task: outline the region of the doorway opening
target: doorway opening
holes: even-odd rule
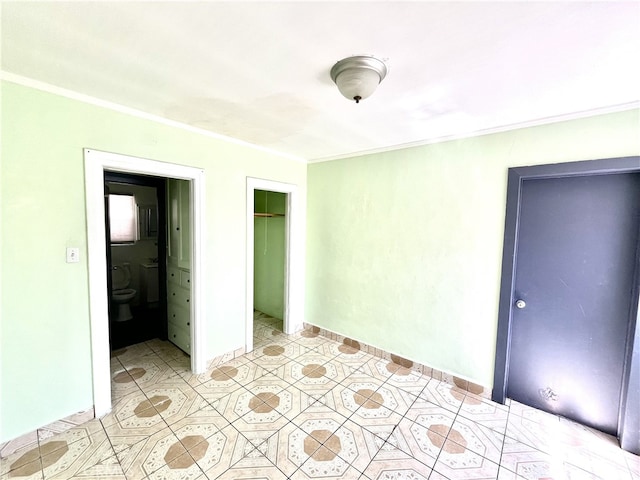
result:
[[[106,252],[108,273],[109,321],[110,345],[112,351],[155,338],[167,340],[166,231],[165,178],[139,175],[133,175],[106,171],[105,176],[105,222],[107,247]]]
[[[300,272],[304,270],[302,265],[292,265],[291,258],[299,259],[298,251],[302,242],[297,228],[292,227],[297,224],[297,187],[294,185],[248,177],[247,182],[247,279],[245,347],[247,352],[253,350],[254,314],[264,320],[266,324],[289,334],[302,328],[302,301]]]
[[[287,247],[286,242],[286,217],[287,193],[259,190],[254,190],[254,299],[253,303],[254,323],[254,337],[257,324],[265,330],[285,331],[283,324],[285,297],[284,293],[286,256]]]
[[[180,279],[190,284],[190,300],[188,309],[190,316],[190,339],[191,369],[195,374],[206,371],[206,353],[203,346],[206,319],[202,313],[204,282],[203,268],[204,262],[204,172],[197,168],[86,149],[84,153],[88,251],[91,341],[94,405],[96,418],[111,411],[110,351],[109,338],[109,275],[107,255],[107,233],[104,190],[105,172],[156,177],[181,180],[189,188],[182,190],[187,192],[186,207],[182,214],[189,218],[190,234],[180,246],[180,254],[188,253],[192,267],[188,276],[181,275]]]
[[[640,454],[640,412],[635,408],[640,402],[640,391],[635,387],[640,381],[640,330],[637,325],[638,299],[640,292],[640,252],[638,212],[640,157],[619,158],[515,168],[509,169],[501,286],[494,377],[493,400],[503,404],[508,397],[616,435],[623,449]]]

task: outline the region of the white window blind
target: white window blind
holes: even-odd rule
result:
[[[137,211],[135,199],[134,195],[113,194],[109,194],[109,201],[110,238],[112,243],[133,243],[138,239],[137,224]]]

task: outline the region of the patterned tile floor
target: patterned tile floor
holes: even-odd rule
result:
[[[54,436],[41,436],[37,447],[2,458],[0,478],[149,480],[172,479],[396,479],[465,480],[567,479],[640,480],[640,458],[620,450],[612,438],[569,421],[517,404],[499,405],[365,353],[305,331],[284,336],[278,321],[257,312],[254,325],[255,349],[251,353],[211,367],[204,375],[191,375],[188,357],[167,342],[154,340],[120,350],[112,358],[113,411],[105,417],[88,422]]]

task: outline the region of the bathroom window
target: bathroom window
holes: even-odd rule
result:
[[[133,243],[138,240],[137,219],[137,211],[135,198],[133,195],[119,194],[109,194],[109,207],[110,239],[112,244],[128,244]]]

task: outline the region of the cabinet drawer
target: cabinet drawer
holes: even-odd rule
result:
[[[168,312],[168,321],[185,330],[190,332],[190,310],[181,306],[176,303],[168,303],[167,308]]]
[[[168,304],[172,303],[190,309],[190,291],[183,288],[177,285],[170,284],[168,290]]]
[[[190,271],[180,270],[180,284],[182,287],[190,289]]]
[[[178,268],[169,266],[167,269],[167,278],[169,283],[179,285],[180,283],[180,272],[181,272]]]
[[[181,328],[174,324],[169,321],[168,328],[168,339],[179,348],[185,352],[185,353],[190,354],[190,335]]]

